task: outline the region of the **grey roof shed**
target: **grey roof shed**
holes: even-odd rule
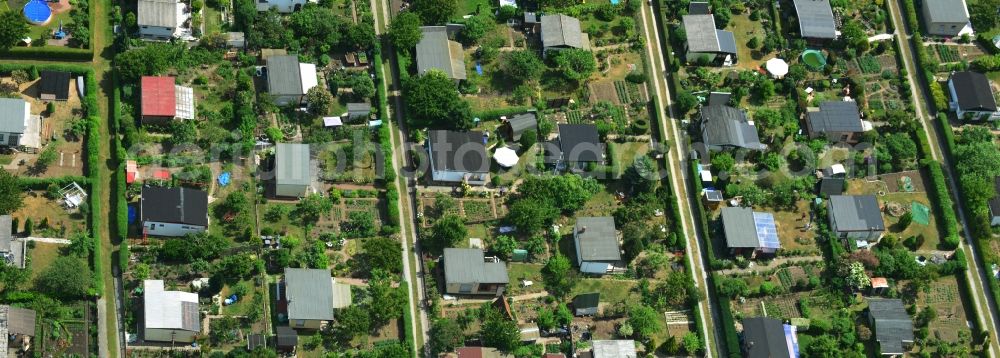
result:
[[[348,114],[350,118],[363,117],[368,117],[371,111],[371,104],[364,102],[353,102],[347,104],[347,108]]]
[[[925,0],[921,2],[926,9],[924,13],[928,18],[924,20],[931,23],[961,23],[969,21],[969,14],[964,0]]]
[[[490,164],[483,141],[483,133],[478,131],[463,132],[443,130],[428,130],[427,139],[430,149],[430,155],[434,170],[441,171],[488,172]]]
[[[277,143],[275,151],[275,170],[276,174],[275,179],[277,185],[302,185],[306,186],[310,185],[312,180],[310,158],[310,149],[309,144],[293,143]]]
[[[599,162],[603,160],[604,147],[600,140],[599,133],[596,126],[592,124],[560,124],[558,127],[559,134],[560,148],[564,156],[563,159],[570,162]]]
[[[509,279],[506,266],[504,262],[486,262],[484,253],[481,249],[465,248],[445,248],[443,255],[445,277],[446,283],[508,283]]]
[[[24,133],[25,129],[25,113],[26,101],[22,99],[0,98],[0,132],[9,133]]]
[[[818,110],[811,110],[807,113],[809,124],[809,128],[815,133],[838,132],[863,132],[864,128],[857,103],[853,101],[826,101],[819,104]]]
[[[151,26],[173,28],[177,26],[178,10],[179,1],[175,0],[139,0],[137,3],[137,24],[140,26]]]
[[[799,23],[800,35],[805,38],[833,39],[837,37],[834,15],[829,0],[795,0],[794,4]]]
[[[743,207],[726,207],[721,209],[721,215],[727,246],[730,248],[754,248],[758,246],[758,239],[755,226],[752,209]]]
[[[537,131],[537,118],[536,113],[530,112],[515,115],[508,120],[508,126],[510,127],[511,135],[514,140],[519,140],[523,132],[529,129],[533,129]]]
[[[848,231],[853,231],[886,230],[878,202],[874,195],[852,196],[854,195],[831,195],[829,201],[829,215],[833,218],[836,225],[836,230],[841,232]]]
[[[614,219],[609,216],[602,217],[578,217],[574,230],[578,246],[577,250],[580,256],[577,261],[621,261],[621,254]]]
[[[953,72],[951,79],[955,92],[956,98],[952,100],[957,101],[959,109],[963,110],[984,111],[998,111],[998,106],[988,79],[985,74],[969,71]]]
[[[743,340],[747,358],[758,358],[787,357],[791,356],[789,350],[786,340],[784,328],[782,322],[776,319],[764,317],[747,318],[742,321],[743,331]]]
[[[333,294],[333,281],[329,270],[318,269],[286,268],[284,272],[285,276],[285,295],[287,302],[288,320],[332,320],[334,303]]]
[[[541,37],[544,48],[568,48],[589,49],[589,37],[581,29],[580,21],[573,17],[561,14],[541,16]]]
[[[721,51],[718,35],[713,15],[709,14],[702,14],[700,15],[686,15],[682,16],[682,21],[687,37],[687,46],[689,52],[704,52],[708,53]]]
[[[418,73],[423,74],[432,69],[436,69],[445,73],[449,78],[459,80],[465,80],[467,76],[464,59],[464,53],[460,44],[449,39],[448,34],[448,30],[446,26],[425,26],[421,28],[423,35],[416,47],[416,57]]]
[[[892,354],[901,354],[905,353],[904,342],[914,342],[914,336],[913,331],[914,329],[912,320],[908,315],[902,302],[900,299],[889,299],[869,298],[869,314],[874,326],[875,340],[879,343],[879,347],[883,355]]]
[[[735,147],[758,150],[762,150],[766,147],[761,143],[755,126],[750,123],[744,111],[727,105],[710,105],[701,108],[703,142],[708,146]]]

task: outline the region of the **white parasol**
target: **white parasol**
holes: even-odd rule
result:
[[[509,168],[517,164],[519,158],[517,154],[514,150],[507,147],[503,147],[496,150],[493,157],[499,165]]]

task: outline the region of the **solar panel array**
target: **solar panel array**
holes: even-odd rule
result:
[[[771,248],[776,249],[780,247],[775,221],[773,216],[771,213],[759,212],[754,212],[753,216],[759,244],[760,248]]]

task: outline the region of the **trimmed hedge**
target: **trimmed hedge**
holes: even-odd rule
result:
[[[34,190],[46,190],[50,184],[55,184],[61,187],[68,185],[73,182],[75,182],[86,188],[90,185],[90,178],[79,176],[62,176],[64,177],[47,178],[25,177],[18,177],[18,181],[22,188]]]
[[[731,305],[730,298],[724,295],[714,294],[716,295],[720,313],[720,324],[722,324],[724,329],[727,349],[729,358],[738,358],[742,356],[741,346],[739,342],[739,336],[735,329],[735,319],[731,310]],[[713,279],[717,280],[717,274],[712,272]],[[715,292],[714,287],[711,292]]]
[[[530,106],[518,106],[512,107],[501,108],[477,112],[473,113],[473,117],[479,118],[484,121],[498,119],[503,116],[513,115],[535,110],[535,108]]]
[[[710,234],[708,223],[709,219],[704,205],[700,200],[696,200],[696,202],[691,204],[696,208],[696,221],[698,221],[701,229],[706,238],[703,242],[709,259],[709,265],[711,269],[721,269],[726,268],[731,265],[725,263],[715,257],[715,252],[710,238],[706,237]],[[697,161],[691,161],[690,166],[692,178],[697,178],[701,176],[698,170],[698,165]],[[701,193],[703,188],[699,180],[691,180],[694,193]]]
[[[412,348],[411,357],[413,358],[417,358],[417,353],[420,347],[416,347],[416,342],[413,335],[412,326],[413,319],[410,311],[413,303],[407,300],[407,307],[403,313],[403,321],[404,341],[408,347]],[[406,290],[407,297],[409,297],[409,282],[403,279],[399,284],[399,288]]]
[[[383,73],[384,68],[381,53],[377,53],[373,55],[373,66],[375,70],[375,76],[374,80],[376,85],[378,99],[379,103],[377,108],[378,112],[378,117],[385,122],[392,119],[388,117],[388,105],[387,90],[385,87],[385,83],[383,79],[384,74]]]
[[[25,59],[48,60],[92,61],[95,52],[91,49],[82,49],[57,46],[45,46],[43,47],[14,47],[5,52],[0,53],[0,58],[9,59]]]
[[[960,241],[957,218],[953,208],[953,202],[949,195],[942,168],[940,163],[930,160],[924,159],[923,164],[930,175],[933,193],[931,197],[932,202],[935,207],[935,211],[940,214],[943,219],[943,237],[941,241],[943,248],[949,250],[957,248]]]

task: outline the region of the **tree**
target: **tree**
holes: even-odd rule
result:
[[[642,156],[635,159],[633,163],[624,173],[624,178],[625,182],[632,186],[633,192],[638,193],[650,192],[654,187],[659,177],[656,164],[647,156]]]
[[[490,246],[491,251],[503,260],[509,260],[512,256],[514,251],[518,246],[517,241],[512,237],[505,235],[501,235],[494,238],[491,247]]]
[[[87,294],[91,281],[91,273],[87,263],[80,258],[75,256],[60,256],[36,278],[36,287],[40,291],[57,298],[68,300],[83,299]]]
[[[457,0],[417,0],[412,3],[410,10],[417,14],[421,19],[423,25],[443,25],[453,16],[457,9]]]
[[[593,55],[590,51],[581,49],[564,49],[551,54],[550,56],[555,66],[562,74],[564,78],[570,81],[575,82],[586,80],[597,68],[596,62]]]
[[[1000,0],[980,0],[978,1],[969,3],[969,10],[970,18],[973,28],[978,29],[992,29],[1000,25],[1000,16],[997,16],[997,9],[1000,9]]]
[[[9,172],[0,170],[0,215],[8,215],[19,209],[23,206],[23,190],[19,182],[18,177],[11,174]]]
[[[484,308],[485,314],[480,333],[481,338],[485,346],[494,347],[504,352],[511,352],[520,345],[520,330],[515,321],[508,319],[500,314],[500,312],[492,307]]]
[[[424,248],[432,253],[439,254],[443,252],[444,248],[454,247],[456,245],[467,236],[467,230],[462,217],[452,214],[448,214],[435,222],[431,228],[428,235],[422,240]]]
[[[912,222],[913,219],[912,212],[907,212],[902,215],[897,223],[898,227],[900,230],[904,230],[908,227],[909,227]]]
[[[29,26],[20,13],[12,10],[0,11],[0,51],[6,51],[17,44],[28,35],[29,30]]]
[[[434,356],[444,352],[449,352],[453,351],[464,344],[464,337],[463,330],[454,320],[446,318],[438,318],[432,322],[430,330],[430,344],[431,350]]]
[[[563,297],[569,293],[577,283],[577,279],[571,268],[571,264],[568,258],[560,254],[557,254],[549,259],[542,270],[543,282],[547,291],[554,296],[559,297]]]
[[[363,74],[361,75],[353,76],[349,82],[353,95],[360,100],[368,99],[375,95],[376,91],[373,79],[367,75]]]
[[[562,326],[567,326],[571,324],[574,316],[572,312],[565,303],[560,303],[556,310],[555,315],[556,323]]]
[[[155,75],[163,73],[183,55],[183,48],[167,43],[153,43],[145,46],[134,48],[119,54],[115,56],[115,66],[121,76],[123,81],[127,81],[131,83],[137,83],[141,76],[151,75]]]
[[[642,305],[636,305],[630,309],[627,322],[633,327],[636,338],[640,340],[645,341],[652,337],[657,332],[662,329],[659,320],[659,316],[653,308]]]
[[[857,20],[849,19],[843,24],[841,32],[843,40],[848,47],[856,49],[861,52],[867,51],[869,45],[866,34],[862,25]]]
[[[759,38],[755,37],[753,37],[746,44],[748,48],[755,49],[759,47],[760,46],[760,42]]]
[[[880,160],[888,159],[894,169],[900,170],[904,170],[912,166],[917,157],[917,146],[911,137],[909,133],[893,133],[885,135],[880,143],[883,145],[876,148],[882,148],[878,152],[876,158]]]
[[[730,172],[735,164],[735,160],[730,152],[717,152],[711,154],[711,168],[715,170],[719,174],[726,172]]]
[[[703,348],[702,343],[698,335],[693,332],[688,331],[682,338],[684,348],[686,352],[691,355],[695,355]]]
[[[310,113],[320,116],[328,114],[334,101],[333,96],[322,86],[316,86],[307,90],[306,99]]]
[[[775,87],[773,81],[765,78],[760,81],[757,86],[754,87],[755,91],[755,95],[761,102],[765,102],[771,99],[775,94]]]
[[[362,50],[374,48],[378,40],[378,38],[374,30],[374,25],[363,22],[358,24],[348,24],[346,27],[345,36],[342,42],[347,46],[353,49]]]
[[[420,18],[415,12],[405,11],[397,15],[392,21],[388,30],[388,36],[393,45],[402,50],[408,50],[414,48],[422,37]]]
[[[341,36],[345,32],[346,24],[342,17],[338,16],[331,8],[319,6],[305,6],[301,11],[297,11],[288,16],[287,28],[293,31],[295,38],[307,46],[319,48],[331,48],[337,46],[341,41]],[[276,32],[284,32],[284,25],[279,29],[272,29]],[[263,21],[258,21],[259,26]]]
[[[336,330],[351,338],[362,335],[367,335],[371,329],[369,313],[364,309],[357,305],[352,305],[339,312],[336,316]]]
[[[859,262],[852,262],[849,268],[849,272],[847,277],[847,281],[851,288],[855,290],[859,290],[869,286],[870,284],[870,279],[865,271],[864,265]]]
[[[533,129],[526,129],[521,135],[519,142],[521,146],[522,150],[526,151],[534,145],[537,141],[537,131]]]
[[[559,210],[551,205],[549,201],[544,201],[530,198],[516,200],[510,205],[507,220],[521,231],[530,235],[538,232],[548,224],[555,220],[559,214]]]
[[[540,330],[550,330],[556,327],[557,324],[555,316],[553,311],[547,307],[541,306],[536,309],[537,314],[536,321]]]
[[[690,91],[684,90],[680,90],[678,93],[676,103],[677,108],[681,114],[685,114],[695,108],[699,104],[698,99]]]
[[[749,291],[749,287],[744,279],[721,276],[721,279],[717,281],[717,290],[719,294],[732,298],[736,298],[742,296],[746,296]]]
[[[348,221],[341,223],[341,230],[349,236],[357,238],[374,236],[376,233],[374,218],[371,212],[364,211],[349,212]]]
[[[472,116],[471,109],[468,103],[461,99],[458,92],[454,81],[450,79],[441,71],[432,70],[422,75],[410,77],[404,84],[404,95],[407,99],[406,106],[409,121],[411,126],[419,128],[450,129],[467,129],[472,127]]]
[[[322,214],[328,213],[332,208],[332,203],[325,197],[319,194],[310,194],[298,201],[292,215],[297,218],[302,225],[306,226],[310,226],[316,223]]]
[[[391,280],[386,272],[379,270],[373,270],[371,274],[372,278],[369,282],[368,293],[371,299],[369,305],[369,312],[372,322],[372,327],[374,328],[383,326],[392,319],[401,317],[407,300],[406,293],[404,289],[391,287]]]
[[[365,240],[362,245],[364,252],[364,259],[367,264],[367,270],[378,269],[397,274],[402,272],[402,263],[399,258],[402,257],[402,249],[400,243],[392,239],[384,237],[376,237]]]
[[[497,25],[493,16],[490,12],[483,12],[471,17],[465,21],[465,27],[458,33],[458,37],[461,42],[467,44],[475,44]]]
[[[525,82],[538,80],[546,68],[535,52],[524,50],[517,50],[503,53],[500,57],[500,64],[501,74],[517,82]]]

